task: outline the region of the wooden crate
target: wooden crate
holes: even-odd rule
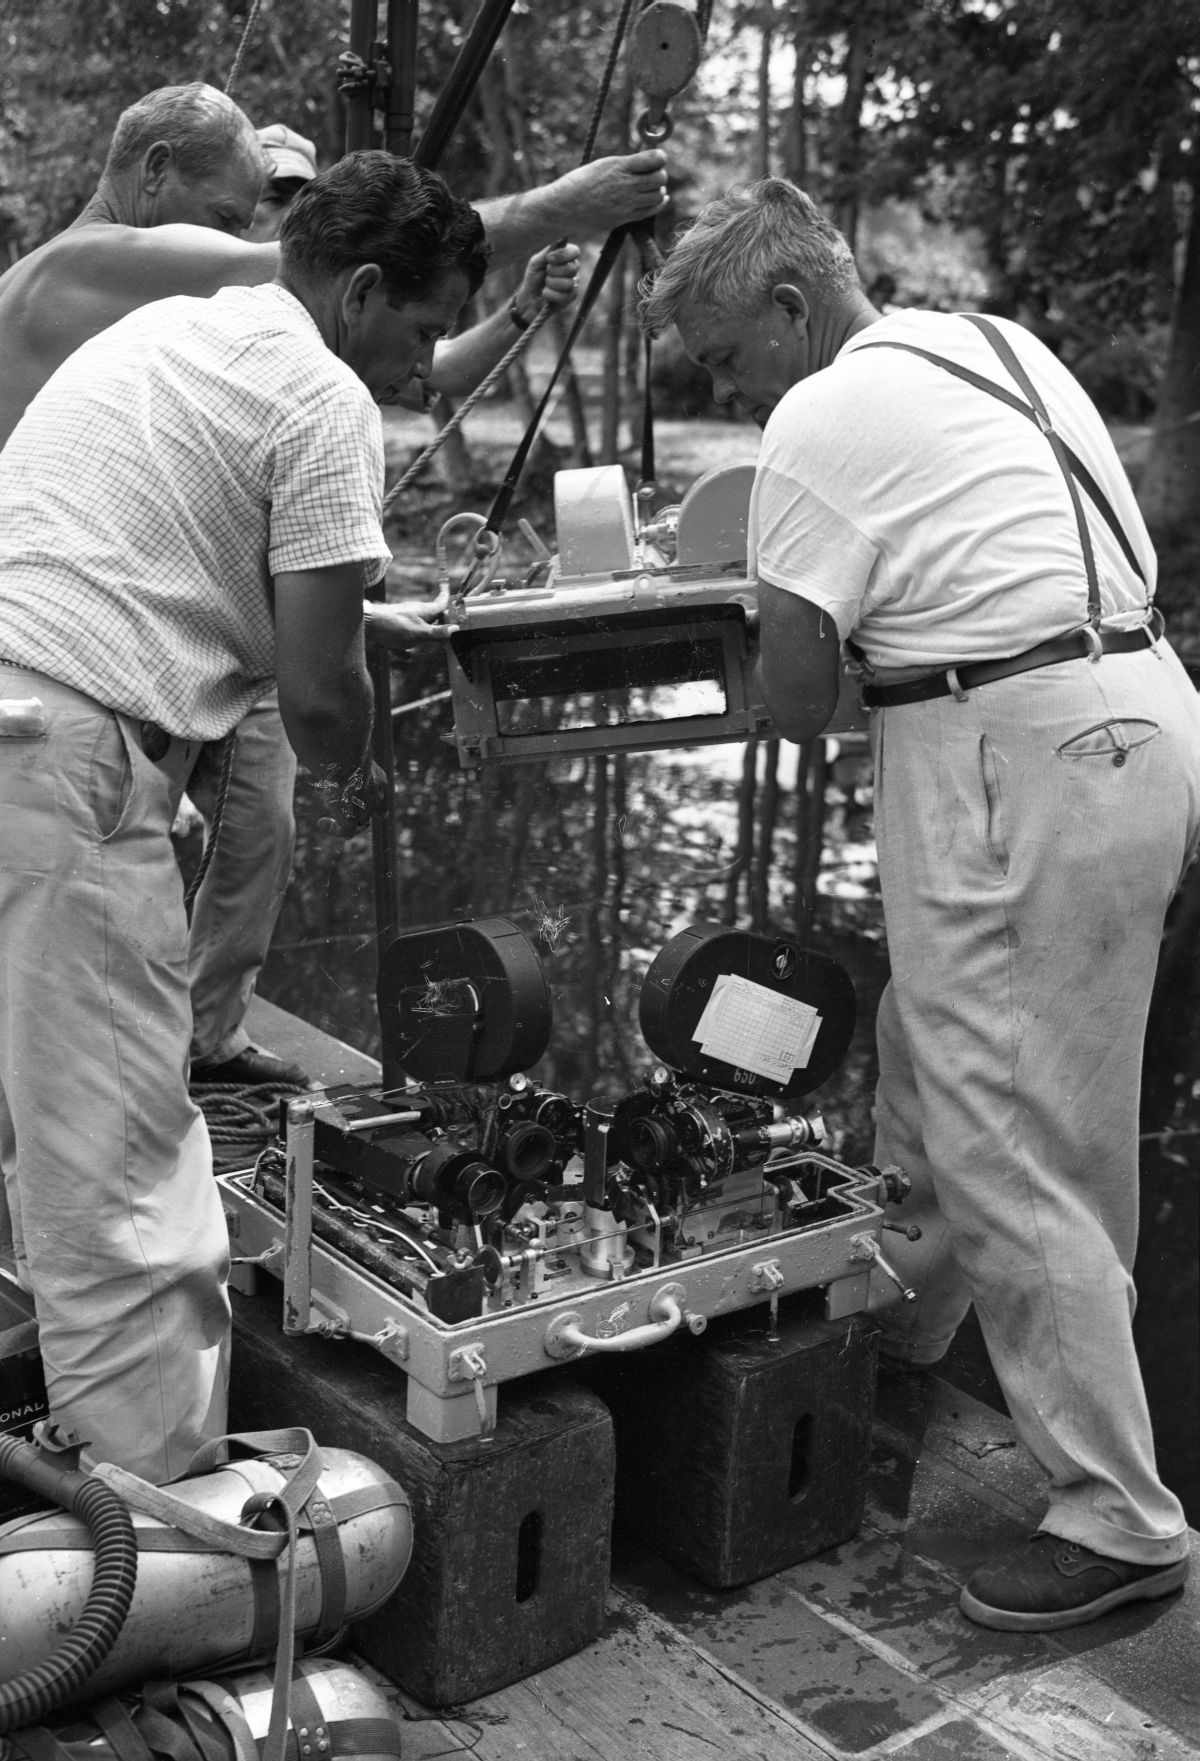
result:
[[[49,1411],[43,1369],[38,1346],[33,1297],[5,1278],[0,1280],[0,1435],[30,1440],[34,1424],[47,1417]],[[23,1514],[52,1507],[46,1501],[10,1480],[0,1479],[0,1524]]]
[[[414,1554],[407,1576],[387,1606],[355,1628],[355,1645],[384,1673],[430,1707],[452,1706],[496,1690],[572,1654],[600,1634],[609,1578],[615,1456],[611,1419],[600,1400],[561,1371],[501,1387],[497,1428],[493,1440],[438,1444],[405,1422],[406,1378],[369,1347],[282,1335],[280,1290],[273,1282],[256,1298],[235,1295],[230,1425],[236,1431],[304,1424],[320,1442],[359,1451],[385,1468],[407,1491],[413,1504]]]
[[[847,1540],[858,1531],[866,1493],[877,1356],[877,1326],[865,1313],[834,1321],[821,1319],[809,1292],[781,1304],[778,1342],[768,1340],[765,1306],[715,1323],[700,1339],[685,1335],[645,1353],[586,1363],[577,1371],[612,1410],[617,1436],[617,1524],[711,1588],[727,1589],[777,1572]]]

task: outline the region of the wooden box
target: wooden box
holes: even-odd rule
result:
[[[34,1424],[48,1416],[48,1403],[38,1343],[33,1298],[6,1277],[0,1276],[0,1435],[30,1440]],[[0,1478],[0,1523],[49,1506],[46,1501],[12,1481]]]
[[[230,1429],[236,1431],[304,1424],[322,1441],[362,1453],[382,1466],[406,1489],[412,1501],[415,1539],[412,1563],[397,1593],[384,1608],[355,1628],[355,1645],[369,1661],[431,1708],[458,1704],[497,1690],[574,1653],[602,1631],[609,1577],[615,1458],[611,1418],[599,1398],[559,1371],[500,1388],[497,1430],[492,1440],[436,1444],[405,1421],[406,1378],[370,1348],[325,1340],[283,1336],[279,1287],[273,1284],[259,1297],[234,1296]]]
[[[866,1490],[876,1372],[877,1326],[865,1313],[826,1322],[806,1293],[781,1305],[778,1342],[769,1340],[765,1306],[716,1323],[699,1339],[686,1334],[646,1353],[581,1365],[579,1371],[612,1410],[617,1436],[617,1524],[711,1588],[727,1589],[782,1570],[851,1538],[860,1526]]]

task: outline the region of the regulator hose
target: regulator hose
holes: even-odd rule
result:
[[[24,1440],[0,1436],[0,1474],[61,1505],[87,1525],[95,1547],[93,1578],[83,1612],[69,1634],[48,1659],[11,1681],[0,1684],[0,1736],[40,1721],[77,1692],[110,1653],[122,1629],[133,1597],[138,1567],[137,1541],[129,1510],[120,1497],[102,1481],[76,1469],[63,1468]]]

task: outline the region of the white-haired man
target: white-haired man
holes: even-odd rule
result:
[[[917,1304],[879,1303],[885,1352],[919,1366],[937,1362],[973,1300],[1013,1421],[1050,1480],[1049,1510],[1025,1549],[977,1569],[962,1594],[962,1611],[989,1627],[1042,1630],[1079,1624],[1124,1601],[1168,1593],[1187,1576],[1187,1531],[1179,1501],[1161,1484],[1131,1331],[1137,1215],[1137,1116],[1141,1047],[1165,907],[1200,830],[1200,713],[1196,694],[1149,611],[1156,566],[1152,545],[1101,419],[1071,375],[1028,332],[1003,321],[899,310],[883,319],[864,299],[848,244],[805,195],[779,179],[711,204],[676,247],[644,304],[649,329],[677,322],[690,356],[711,371],[716,399],[744,406],[765,431],[751,506],[750,557],[759,579],[764,694],[782,735],[804,741],[822,731],[836,702],[842,642],[862,661],[872,719],[879,858],[892,976],[880,1005],[876,1156],[903,1164],[914,1182],[904,1213],[924,1234],[891,1250]]]

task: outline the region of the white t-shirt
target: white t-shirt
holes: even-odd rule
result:
[[[384,471],[381,417],[364,383],[328,349],[306,308],[279,285],[225,288],[209,300],[180,296],[144,306],[91,339],[62,364],[30,404],[0,455],[0,656],[32,667],[123,713],[152,721],[183,738],[216,739],[231,729],[273,683],[275,656],[271,584],[274,574],[361,562],[365,586],[379,578],[391,556],[379,522]]]
[[[751,504],[748,552],[752,574],[823,607],[876,667],[934,667],[1012,655],[1087,623],[1087,577],[1067,486],[1049,443],[1026,417],[932,363],[897,349],[864,349],[865,343],[899,341],[945,356],[1025,398],[983,335],[961,316],[898,310],[851,338],[831,365],[788,391],[766,425]],[[1068,371],[1033,335],[1014,323],[994,319],[1044,400],[1055,429],[1086,465],[1106,495],[1153,590],[1157,559],[1127,479],[1098,412]],[[1104,624],[1120,628],[1142,622],[1148,590],[1128,566],[1103,517],[1080,489],[1099,572]]]

